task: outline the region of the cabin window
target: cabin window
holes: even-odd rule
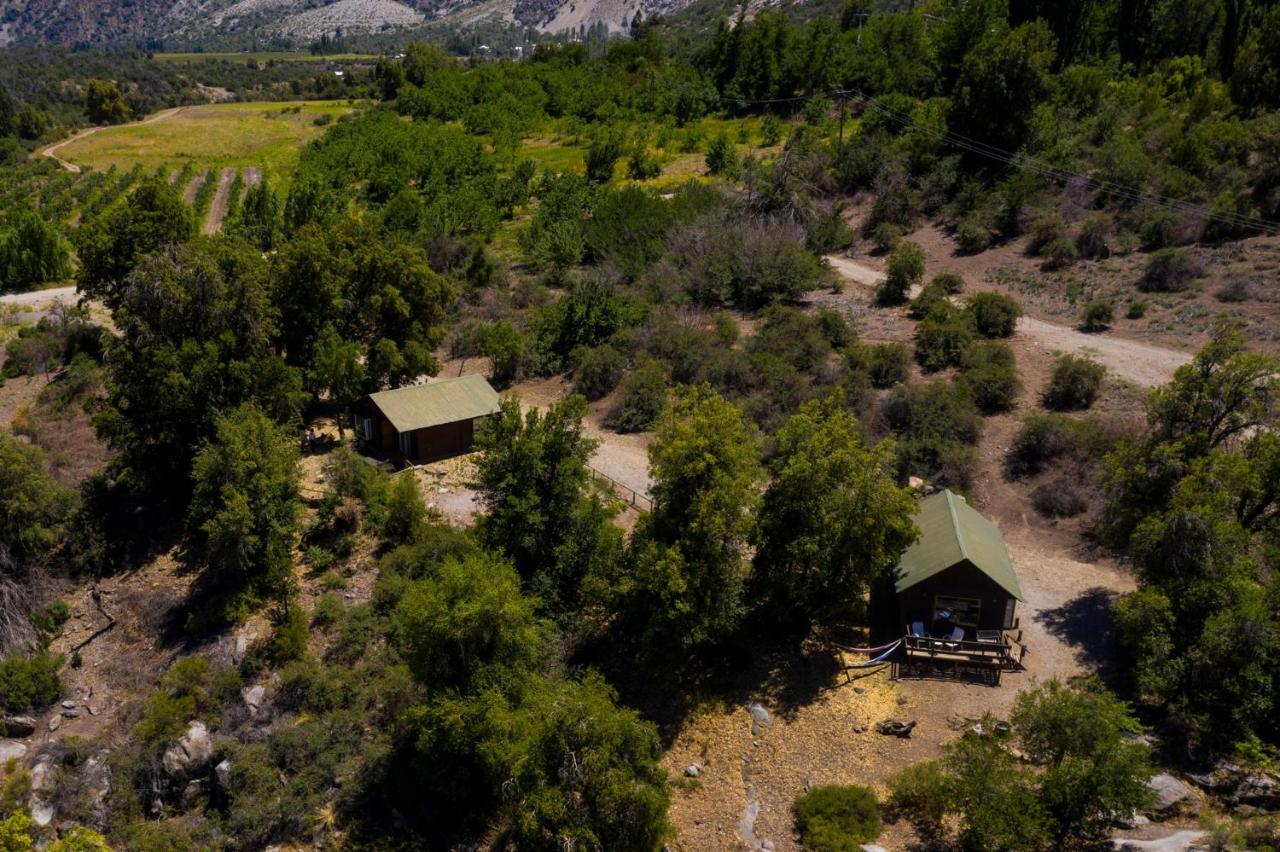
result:
[[[952,625],[970,628],[978,627],[981,603],[980,599],[945,595],[939,595],[934,597],[934,609],[933,618],[936,625],[940,623],[948,623]]]
[[[1015,604],[1015,599],[1011,597],[1006,599],[1003,627],[1009,629],[1013,628]]]
[[[411,456],[412,434],[407,432],[403,432],[398,434],[400,452],[407,457]]]
[[[370,442],[374,439],[373,423],[372,418],[367,417],[363,417],[359,419],[363,437],[365,441]]]

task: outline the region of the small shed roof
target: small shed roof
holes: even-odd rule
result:
[[[368,398],[387,418],[398,432],[406,432],[453,422],[472,419],[494,413],[499,409],[499,395],[482,376],[470,375],[429,384],[404,387],[372,394]]]
[[[999,529],[970,506],[964,498],[947,489],[921,500],[914,520],[920,532],[918,540],[905,551],[900,561],[895,588],[899,593],[963,561],[967,560],[1019,601],[1023,600],[1018,580]]]

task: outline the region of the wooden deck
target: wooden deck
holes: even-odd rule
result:
[[[892,662],[892,677],[940,677],[972,678],[998,686],[1003,672],[1020,670],[1027,648],[1022,642],[1021,631],[1000,631],[998,640],[991,641],[953,640],[923,636],[905,635],[900,651]]]

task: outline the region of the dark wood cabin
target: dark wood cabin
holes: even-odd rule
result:
[[[354,429],[363,446],[402,462],[417,463],[436,461],[469,452],[472,446],[476,422],[499,410],[499,395],[483,377],[473,375],[427,384],[404,387],[372,394],[358,400],[354,406]]]
[[[1023,600],[1018,580],[999,529],[970,506],[964,498],[945,489],[921,500],[914,520],[921,537],[902,555],[895,584],[902,622],[906,625],[908,636],[921,635],[958,641],[996,641],[993,634],[1015,628],[1017,602]]]

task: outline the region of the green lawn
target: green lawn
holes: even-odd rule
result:
[[[126,170],[140,163],[146,172],[162,168],[180,169],[189,162],[198,169],[257,166],[277,185],[288,183],[294,171],[303,145],[325,132],[315,121],[321,116],[337,117],[354,110],[346,101],[220,104],[185,107],[177,114],[147,123],[136,123],[100,129],[60,149],[57,154],[65,160],[103,170],[113,165]]]

